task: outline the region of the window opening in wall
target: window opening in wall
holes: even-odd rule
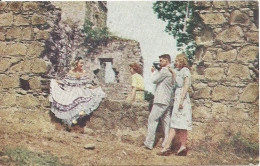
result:
[[[94,71],[95,75],[96,75],[100,82],[105,83],[114,83],[118,82],[118,81],[117,77],[118,73],[114,67],[113,69],[113,59],[111,58],[99,58],[100,64],[100,68]]]

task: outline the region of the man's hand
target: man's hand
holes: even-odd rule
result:
[[[174,73],[174,69],[171,67],[169,66],[167,67],[170,72],[173,73]]]
[[[154,72],[156,69],[155,70],[154,66],[152,66],[151,71],[152,72]]]

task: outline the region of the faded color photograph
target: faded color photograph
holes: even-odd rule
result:
[[[0,165],[51,165],[74,166],[97,165],[259,165],[259,1],[250,1],[66,1],[0,1]]]

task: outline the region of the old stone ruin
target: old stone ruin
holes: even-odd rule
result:
[[[192,86],[191,90],[193,115],[193,129],[189,135],[189,144],[195,144],[206,139],[212,142],[217,142],[226,138],[228,134],[240,132],[244,137],[258,143],[259,101],[258,83],[259,59],[258,37],[259,31],[258,26],[258,3],[253,1],[206,1],[198,2],[194,5],[201,6],[201,10],[196,11],[200,19],[198,27],[194,32],[196,36],[196,43],[199,47],[196,51],[196,60],[192,67]],[[48,84],[51,77],[47,72],[52,71],[67,70],[68,62],[60,60],[64,66],[60,66],[51,61],[48,57],[42,55],[51,50],[46,50],[47,41],[54,37],[55,26],[60,23],[64,25],[84,25],[86,19],[92,22],[95,27],[105,27],[107,10],[105,2],[0,2],[0,87],[1,92],[0,101],[0,114],[3,119],[8,119],[8,123],[18,126],[26,124],[32,125],[32,130],[43,132],[55,129],[48,114],[50,104],[48,100],[49,90]],[[130,73],[127,65],[133,62],[142,62],[140,46],[136,41],[115,38],[99,46],[94,52],[88,53],[88,47],[80,46],[75,44],[76,49],[68,55],[68,59],[78,54],[83,55],[87,63],[86,68],[100,82],[103,89],[108,95],[107,100],[102,103],[99,109],[92,114],[87,121],[88,130],[111,133],[113,131],[120,141],[126,139],[141,142],[145,135],[149,110],[148,105],[128,104],[123,101],[130,91]],[[119,130],[138,132],[138,134],[118,135]],[[105,77],[107,70],[115,74],[110,80]],[[68,53],[65,49],[62,53]],[[52,67],[56,65],[56,70]]]

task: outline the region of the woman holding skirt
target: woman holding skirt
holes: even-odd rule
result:
[[[106,95],[105,94],[100,87],[95,86],[93,82],[89,77],[84,69],[83,71],[84,61],[81,57],[77,57],[71,64],[71,69],[67,75],[61,80],[56,80],[52,79],[50,85],[50,94],[51,94],[49,99],[51,103],[51,110],[57,118],[61,119],[64,123],[70,126],[73,124],[77,124],[78,119],[84,115],[88,115],[92,112],[97,109],[99,105],[102,100]]]

